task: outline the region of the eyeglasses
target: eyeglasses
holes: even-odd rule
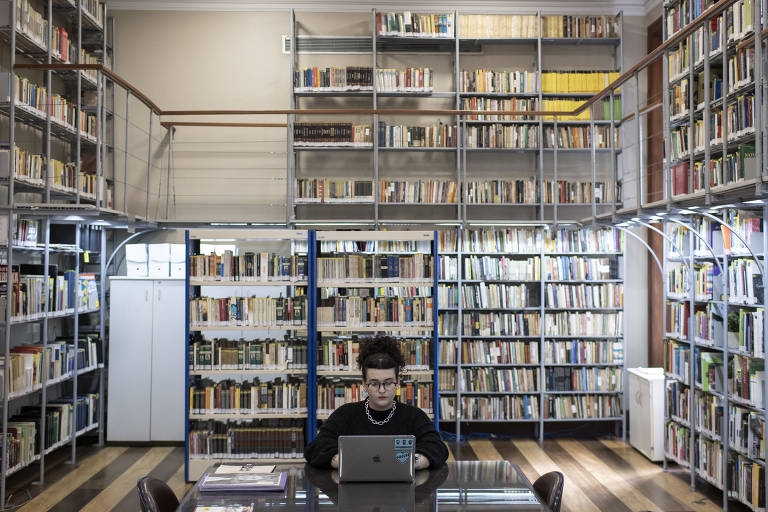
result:
[[[371,389],[375,391],[380,389],[382,386],[385,390],[390,391],[396,387],[397,383],[396,381],[390,380],[385,381],[381,382],[373,380],[365,384]]]

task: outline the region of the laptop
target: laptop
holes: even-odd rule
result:
[[[415,437],[411,435],[363,435],[361,436],[339,436],[338,440],[339,452],[339,477],[341,482],[414,482],[414,471]]]

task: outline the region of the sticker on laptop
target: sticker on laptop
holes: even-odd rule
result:
[[[414,450],[414,439],[409,437],[404,438],[394,438],[394,446],[395,450]]]
[[[405,464],[410,460],[411,452],[409,451],[396,451],[395,454],[395,459],[398,463]]]

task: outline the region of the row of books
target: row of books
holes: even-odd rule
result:
[[[538,364],[539,358],[539,343],[535,341],[527,342],[519,342],[504,340],[491,340],[487,341],[475,340],[462,340],[461,345],[461,363],[473,365],[493,365]],[[457,341],[447,340],[439,342],[439,364],[456,364],[457,350]]]
[[[664,367],[666,372],[674,378],[687,385],[690,385],[690,346],[671,340],[666,340]]]
[[[546,369],[545,374],[546,378],[545,383],[547,391],[621,391],[623,370],[619,368],[578,368],[556,367]]]
[[[462,333],[466,336],[524,336],[531,337],[540,335],[541,322],[539,313],[509,313],[491,312],[482,313],[476,311],[462,314]]]
[[[691,459],[690,454],[691,430],[686,427],[674,422],[668,422],[666,426],[666,431],[665,456],[672,459],[679,464],[690,467],[690,463]]]
[[[280,458],[299,458],[303,456],[305,434],[303,422],[291,419],[260,419],[251,421],[237,420],[232,421],[200,420],[190,420],[188,438],[189,456],[196,459],[205,458],[215,459],[222,458],[245,458],[249,459]]]
[[[577,71],[542,71],[542,92],[554,94],[572,93],[593,94],[601,91],[607,87],[619,77],[620,73],[616,71],[579,70]]]
[[[73,130],[77,130],[76,120],[77,114],[76,104],[70,102],[65,98],[58,94],[49,95],[47,89],[38,85],[32,81],[14,74],[14,98],[16,102],[32,109],[40,117],[45,117],[49,110],[53,120]],[[79,118],[79,127],[80,131],[92,137],[97,137],[97,115],[81,112]],[[3,71],[0,75],[0,83],[7,83],[8,73]],[[5,97],[9,96],[5,91]]]
[[[365,252],[370,253],[413,253],[417,252],[430,253],[432,241],[426,240],[377,240],[365,241],[343,240],[322,240],[320,243],[320,254]]]
[[[593,364],[598,365],[621,364],[623,360],[623,352],[622,343],[618,341],[596,341],[574,340],[572,341],[546,341],[543,347],[543,358],[545,364]]]
[[[560,280],[564,281],[571,280],[604,280],[619,279],[619,263],[617,259],[605,257],[559,256],[555,257],[551,256],[544,256],[543,273],[546,280]]]
[[[374,200],[373,180],[368,179],[296,178],[295,203],[332,203],[336,202],[343,203],[370,202]]]
[[[433,301],[432,297],[403,298],[395,297],[337,297],[320,300],[317,309],[317,317],[318,325],[322,327],[339,326],[366,326],[394,324],[411,324],[415,326],[432,326],[432,317]]]
[[[40,406],[23,406],[19,412],[8,419],[8,437],[7,442],[9,457],[9,468],[22,467],[32,462],[34,457],[40,455],[42,451],[67,442],[73,437],[75,431],[80,431],[97,424],[100,399],[98,394],[77,395],[74,401],[71,397],[52,400],[48,401],[44,412]],[[45,432],[41,428],[41,416],[45,413]]]
[[[759,304],[763,302],[763,293],[764,285],[760,268],[755,260],[751,259],[738,259],[733,261],[729,262],[727,271],[728,281],[728,302],[736,304]]]
[[[190,414],[241,414],[278,413],[290,411],[295,413],[306,412],[307,402],[307,382],[296,379],[283,380],[279,376],[272,381],[263,382],[256,378],[251,381],[222,380],[218,382],[210,379],[197,377],[190,377],[189,396]]]
[[[457,202],[459,193],[457,180],[442,180],[438,179],[422,180],[392,180],[382,179],[379,198],[382,203],[411,203],[415,204],[422,203],[438,203],[445,204]]]
[[[737,150],[727,153],[724,164],[722,152],[716,150],[710,157],[709,179],[710,187],[715,187],[740,182],[756,174],[755,148],[754,144],[739,144]],[[692,173],[690,163],[686,161],[673,165],[670,170],[673,177],[673,195],[685,194],[705,189],[707,179],[705,161],[694,161]],[[689,178],[692,174],[693,188],[689,187]]]
[[[306,369],[308,364],[306,339],[286,336],[281,340],[271,338],[247,340],[243,339],[233,340],[222,338],[207,339],[199,333],[190,333],[188,360],[190,370],[275,370]]]
[[[729,368],[727,390],[732,399],[738,400],[752,406],[762,408],[764,404],[765,364],[764,360],[737,355],[733,355],[728,364]]]
[[[376,13],[376,29],[378,35],[384,36],[431,38],[454,38],[454,19],[452,14],[419,14],[407,11],[399,12]]]
[[[473,393],[494,392],[537,392],[538,388],[539,374],[538,369],[526,368],[505,369],[477,367],[461,368],[461,391]],[[449,389],[455,390],[455,386]]]
[[[595,418],[618,417],[622,417],[621,396],[595,395],[559,396],[548,395],[544,398],[543,407],[542,406],[544,418],[563,419],[590,419]]]
[[[624,235],[620,230],[606,229],[586,229],[576,230],[561,228],[547,230],[546,237],[541,229],[533,228],[483,228],[467,230],[460,243],[455,231],[438,231],[438,248],[440,252],[456,252],[459,248],[466,253],[524,253],[538,253],[543,249],[547,253],[617,253],[623,251]]]
[[[43,377],[49,382],[71,376],[76,364],[78,369],[91,368],[97,365],[101,359],[102,350],[100,341],[97,336],[78,340],[77,350],[72,340],[61,339],[46,345],[23,345],[12,347],[10,351],[8,363],[0,355],[0,377],[7,371],[9,376],[9,394],[21,394],[39,389],[42,385]],[[0,396],[3,392],[4,378],[0,384]]]
[[[462,70],[459,76],[459,91],[467,93],[498,93],[502,94],[521,93],[534,93],[538,92],[538,74],[536,71],[514,70],[501,70],[479,69],[474,71]]]
[[[600,16],[578,15],[551,15],[549,16],[542,16],[542,25],[543,37],[548,38],[617,38],[621,36],[620,20],[620,16],[614,16],[606,15]]]
[[[48,292],[47,299],[45,292],[45,268],[38,264],[13,265],[12,271],[11,316],[12,321],[19,321],[36,319],[46,314],[67,313],[73,310],[77,301],[79,310],[93,310],[99,307],[98,291],[96,287],[95,275],[83,273],[76,275],[73,270],[59,271],[57,265],[49,265]],[[7,265],[0,265],[0,284],[7,278]],[[4,305],[8,299],[8,294],[4,288],[0,286],[0,302]]]
[[[317,369],[324,371],[359,371],[357,360],[359,353],[359,340],[355,335],[350,338],[339,338],[335,337],[319,340],[317,344]],[[429,370],[431,361],[431,352],[429,340],[423,339],[398,338],[402,355],[408,370]]]
[[[536,38],[539,31],[538,17],[534,15],[500,15],[478,14],[460,14],[458,23],[459,37],[468,38]]]
[[[482,282],[478,284],[462,285],[461,290],[461,304],[463,309],[506,309],[536,307],[540,304],[540,296],[538,288],[531,287],[526,285],[496,284],[488,284]]]
[[[611,126],[598,125],[594,127],[594,137],[592,131],[592,127],[588,126],[570,126],[546,127],[544,129],[544,147],[548,148],[571,149],[588,149],[594,147],[600,149],[619,148],[618,132],[617,130],[615,143],[611,145]]]
[[[194,327],[219,326],[298,326],[306,323],[307,307],[307,300],[305,296],[283,298],[257,297],[241,297],[221,298],[203,297],[190,299],[189,308],[190,323]]]
[[[539,418],[539,405],[537,396],[521,396],[468,397],[461,397],[461,420],[477,420],[500,421],[525,419],[530,420]],[[440,408],[441,420],[456,420],[456,399],[452,397],[442,397],[440,401]]]
[[[623,335],[623,311],[615,313],[595,313],[591,312],[579,313],[568,312],[548,313],[544,315],[544,336],[598,336],[617,337]]]
[[[539,257],[530,257],[523,259],[505,256],[473,256],[464,256],[462,266],[464,279],[471,280],[494,281],[526,281],[539,280],[541,275],[541,261]]]
[[[189,256],[189,276],[191,280],[212,281],[289,281],[306,279],[307,273],[307,255],[282,255],[266,252],[245,252],[238,256],[231,250],[225,250],[220,256],[215,253],[205,254],[194,254]]]
[[[460,105],[462,110],[483,111],[491,112],[514,111],[536,111],[538,102],[537,98],[509,98],[505,99],[493,98],[487,98],[479,96],[463,97]],[[502,121],[531,119],[530,116],[523,115],[501,114],[496,115],[492,114],[472,114],[464,117],[468,121]]]
[[[545,306],[551,308],[588,309],[623,308],[623,285],[617,283],[597,284],[599,285],[581,284],[573,285],[548,283],[545,289]]]
[[[323,280],[340,280],[359,279],[383,280],[400,279],[405,280],[412,279],[417,280],[432,279],[433,259],[431,254],[417,253],[412,255],[395,256],[389,255],[372,255],[350,254],[331,257],[321,256],[317,258],[317,278],[321,285]]]
[[[38,243],[39,224],[39,220],[25,219],[19,218],[14,216],[14,233],[12,243],[14,246],[33,247],[37,247]]]
[[[366,396],[366,389],[363,384],[339,379],[321,379],[317,385],[317,413],[321,415],[331,414],[336,409],[344,404],[363,400]],[[397,392],[398,401],[428,411],[432,410],[433,404],[433,382],[401,382]]]
[[[48,48],[49,34],[49,21],[34,5],[30,0],[18,0],[16,4],[16,29],[26,35],[44,49]],[[77,48],[71,39],[66,28],[59,26],[54,22],[50,28],[52,36],[51,41],[51,50],[53,55],[65,63],[76,62]],[[95,7],[101,12],[98,6],[90,5],[86,7],[85,2],[83,6],[87,14],[93,13],[87,7]],[[91,63],[81,60],[80,63]],[[81,55],[85,52],[81,49]]]
[[[353,91],[374,91],[374,81],[378,92],[428,92],[433,90],[433,70],[428,67],[398,69],[390,68],[377,68],[374,73],[373,67],[356,66],[319,68],[315,66],[298,69],[294,71],[294,92],[330,92]]]
[[[583,121],[587,122],[591,119],[593,113],[595,121],[609,121],[613,118],[613,122],[620,122],[622,118],[622,109],[621,96],[614,96],[612,103],[610,98],[606,98],[598,102],[592,107],[587,109],[576,115],[558,115],[558,121]],[[583,104],[583,100],[577,99],[544,99],[542,102],[542,110],[546,111],[569,112],[575,110]],[[542,119],[546,121],[552,121],[555,116],[543,116]]]
[[[753,411],[734,405],[729,405],[729,444],[736,451],[753,459],[765,459],[765,440],[763,435],[765,431],[765,425],[764,418],[759,412]]]
[[[293,128],[293,141],[295,146],[303,146],[308,147],[319,146],[372,147],[373,141],[373,131],[370,124],[357,125],[352,123],[294,123]]]
[[[378,130],[378,143],[380,147],[389,148],[420,147],[441,148],[456,147],[456,126],[441,123],[428,126],[389,125],[383,121],[379,121]]]
[[[534,124],[510,125],[495,124],[491,125],[468,125],[465,130],[465,144],[466,148],[481,149],[489,148],[496,149],[538,149],[539,145],[539,133],[538,126]]]
[[[15,177],[29,183],[42,187],[46,186],[46,179],[50,180],[51,187],[60,191],[76,193],[79,185],[82,192],[95,194],[97,180],[97,176],[81,171],[78,175],[77,166],[73,163],[66,163],[53,159],[46,166],[46,159],[44,155],[31,153],[14,145],[15,151],[15,158],[14,169]],[[50,173],[47,179],[46,172]]]

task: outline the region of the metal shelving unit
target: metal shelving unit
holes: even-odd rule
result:
[[[520,207],[536,208],[536,220],[558,223],[559,219],[581,219],[586,211],[601,212],[615,211],[622,206],[620,184],[617,180],[617,158],[621,151],[611,142],[607,148],[572,148],[543,147],[544,128],[557,125],[586,127],[591,130],[591,138],[595,141],[597,126],[608,126],[612,135],[620,127],[621,121],[613,118],[613,107],[610,120],[593,121],[527,120],[515,121],[475,121],[461,115],[454,115],[457,145],[453,147],[439,148],[406,147],[402,148],[379,147],[379,114],[372,115],[373,145],[369,148],[309,147],[296,145],[292,142],[294,115],[288,117],[288,165],[286,193],[286,221],[288,225],[317,217],[316,208],[330,206],[324,203],[314,204],[297,200],[295,187],[297,174],[301,169],[299,153],[310,151],[372,151],[369,174],[374,190],[374,200],[365,207],[375,226],[398,221],[391,206],[412,208],[433,222],[457,221],[465,224],[473,220],[488,221],[488,214],[497,219],[507,220],[521,216]],[[328,54],[350,52],[371,54],[372,70],[378,69],[379,58],[390,53],[433,53],[450,55],[453,61],[452,79],[453,91],[429,92],[400,92],[378,91],[375,77],[372,91],[311,91],[293,88],[293,70],[297,68],[298,56],[297,45],[290,43],[290,106],[296,108],[301,99],[340,97],[370,98],[372,109],[387,108],[386,98],[416,98],[452,101],[449,109],[460,109],[463,97],[507,98],[522,97],[536,98],[540,106],[545,98],[562,98],[585,99],[592,95],[580,93],[543,93],[541,82],[542,56],[564,45],[578,45],[591,52],[609,48],[612,53],[614,70],[623,71],[623,38],[542,38],[542,12],[518,13],[536,15],[539,25],[538,36],[531,38],[477,38],[460,36],[457,21],[462,12],[446,12],[455,20],[453,37],[430,37],[382,36],[377,33],[376,22],[377,10],[371,12],[371,37],[319,36],[325,42],[337,40],[345,42],[334,49],[325,49]],[[477,168],[476,163],[468,163],[468,154],[487,154],[491,153],[532,154],[536,161],[535,177],[540,185],[546,177],[558,181],[558,154],[587,155],[592,169],[591,177],[584,176],[594,191],[598,167],[604,170],[606,187],[614,199],[610,202],[597,202],[594,198],[589,204],[545,203],[540,190],[536,202],[519,204],[469,203],[466,186],[472,168]],[[381,167],[380,153],[419,153],[455,153],[454,177],[446,176],[446,180],[456,180],[457,200],[452,203],[429,204],[385,203],[380,198]],[[536,70],[539,74],[538,89],[535,93],[474,93],[460,91],[461,56],[478,52],[486,45],[500,45],[512,47],[532,45]],[[538,129],[538,145],[530,148],[479,148],[467,146],[467,126],[489,124],[535,124]],[[291,11],[290,42],[312,37],[297,34],[296,12]],[[354,205],[359,212],[361,203],[332,203],[343,217],[345,211]],[[552,158],[552,169],[545,169],[545,155]],[[619,30],[623,35],[623,14],[618,12]],[[454,207],[457,214],[451,219],[443,214]],[[352,50],[348,39],[358,41]],[[569,208],[565,214],[557,210],[563,207]],[[607,157],[611,163],[603,165]],[[446,170],[452,165],[446,162]]]

